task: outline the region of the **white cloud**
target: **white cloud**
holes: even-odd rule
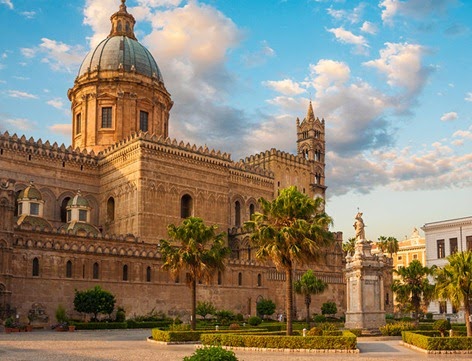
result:
[[[465,95],[467,96],[463,99],[469,102],[472,102],[472,92],[469,92]]]
[[[15,98],[32,99],[38,99],[38,96],[26,92],[15,90],[8,90],[8,95],[11,97]]]
[[[447,112],[449,113],[445,113],[441,116],[440,120],[444,122],[457,120],[458,116],[459,115],[455,112]]]
[[[47,100],[47,104],[57,109],[63,109],[64,104],[62,100],[59,98],[55,98],[48,101]]]
[[[453,137],[456,138],[458,138],[464,140],[472,140],[472,127],[470,127],[469,130],[459,130],[453,133]]]
[[[385,43],[386,47],[380,51],[380,58],[362,63],[366,66],[375,68],[387,77],[387,83],[391,86],[398,86],[407,89],[410,94],[417,93],[424,85],[431,70],[431,68],[422,65],[422,56],[426,53],[426,49],[422,46],[417,44],[399,43]]]
[[[11,0],[0,0],[0,4],[4,4],[5,5],[11,9],[15,8],[14,7],[14,6]]]
[[[72,130],[71,128],[71,124],[53,124],[53,125],[48,127],[49,130],[54,133],[62,135],[69,136],[70,135]]]
[[[36,12],[34,11],[23,11],[25,12],[21,12],[21,16],[22,15],[27,19],[32,19],[36,16]]]
[[[335,28],[327,29],[327,31],[332,33],[336,38],[339,42],[349,44],[356,45],[356,50],[360,53],[364,53],[369,46],[366,39],[360,35],[355,35],[351,32],[341,27],[339,28]]]
[[[379,8],[383,8],[381,17],[384,23],[391,25],[395,16],[401,16],[410,17],[416,19],[425,19],[429,18],[433,15],[440,14],[444,14],[448,7],[457,4],[457,0],[411,0],[407,1],[397,0],[384,0],[379,4]]]
[[[71,73],[75,71],[84,59],[85,53],[81,46],[73,46],[60,42],[46,38],[42,38],[39,47],[40,51],[46,55],[42,60],[42,61],[49,64],[52,69],[56,71],[65,71]]]
[[[301,87],[300,84],[290,79],[283,79],[285,80],[275,81],[264,81],[262,84],[267,87],[285,95],[297,95],[306,92],[306,90]]]
[[[92,29],[94,34],[90,39],[90,45],[92,49],[99,44],[99,42],[106,38],[110,32],[111,24],[109,19],[111,14],[115,13],[119,7],[117,0],[102,0],[98,1],[92,0],[86,0],[84,10],[84,19],[83,23],[90,26]]]
[[[313,87],[319,92],[329,92],[341,86],[349,80],[350,76],[350,68],[346,63],[334,61],[333,60],[321,59],[316,65],[310,64],[309,68],[310,70],[310,76],[313,80]]]
[[[374,35],[377,33],[378,29],[376,25],[370,22],[366,21],[362,24],[361,31],[369,34]]]
[[[362,3],[358,5],[358,6],[351,10],[344,10],[346,9],[338,10],[334,9],[331,7],[327,9],[327,13],[335,19],[335,20],[340,21],[346,20],[352,24],[360,22],[362,20],[363,12],[365,7],[365,3]]]
[[[270,47],[266,41],[262,41],[260,47],[257,51],[252,53],[246,54],[242,57],[243,62],[246,66],[251,67],[258,66],[263,64],[270,58],[274,57],[276,54],[275,50]]]
[[[24,118],[8,118],[6,119],[0,119],[0,130],[2,127],[5,131],[7,129],[12,130],[18,132],[26,132],[32,130],[36,128],[36,123]]]
[[[21,48],[20,50],[23,56],[27,58],[33,58],[36,54],[37,50],[32,48]]]

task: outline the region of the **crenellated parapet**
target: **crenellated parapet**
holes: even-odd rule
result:
[[[245,164],[255,166],[260,166],[260,165],[270,161],[277,161],[288,165],[299,166],[309,166],[308,160],[300,156],[296,155],[283,151],[272,148],[264,152],[246,157],[245,159],[241,161]]]
[[[0,149],[2,149],[2,153],[5,151],[9,151],[25,155],[26,156],[36,157],[49,160],[54,159],[66,162],[74,162],[78,164],[86,164],[92,166],[98,166],[99,156],[95,154],[93,150],[89,152],[85,149],[82,150],[78,148],[74,149],[71,146],[67,147],[63,144],[59,145],[55,142],[51,145],[49,141],[44,142],[40,139],[36,141],[32,137],[28,139],[23,135],[20,137],[15,134],[11,135],[7,132],[0,134]]]

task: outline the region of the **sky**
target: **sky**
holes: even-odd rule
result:
[[[381,235],[403,239],[426,223],[472,215],[472,23],[472,1],[462,0],[333,0],[127,0],[128,11],[136,18],[135,32],[139,41],[149,49],[156,59],[174,103],[170,121],[170,137],[228,152],[235,161],[270,148],[296,153],[296,118],[304,119],[310,99],[313,104],[315,115],[326,122],[326,161],[327,211],[334,219],[334,230],[343,231],[345,240],[354,236],[354,217],[358,210],[363,211],[367,238],[374,241]],[[71,116],[67,90],[72,87],[80,65],[86,54],[108,35],[110,28],[109,16],[118,10],[120,0],[0,0],[0,131],[71,145]]]

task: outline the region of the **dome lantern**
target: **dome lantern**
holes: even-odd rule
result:
[[[113,14],[110,19],[112,24],[112,28],[108,37],[119,36],[125,36],[132,39],[136,40],[134,33],[134,26],[136,22],[133,16],[127,12],[127,8],[125,4],[126,0],[121,0],[122,3],[120,7],[119,11]]]

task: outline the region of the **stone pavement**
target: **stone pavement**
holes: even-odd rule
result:
[[[150,330],[107,330],[67,332],[41,331],[35,331],[27,333],[0,334],[0,361],[53,361],[58,360],[77,361],[134,360],[145,361],[149,360],[168,361],[181,361],[183,357],[191,355],[195,349],[195,345],[175,345],[169,346],[148,342],[147,338],[150,334]],[[353,360],[357,361],[381,359],[383,361],[431,359],[442,360],[461,360],[470,359],[472,355],[427,355],[399,345],[399,340],[386,340],[358,338],[359,354],[331,353],[304,353],[262,352],[239,350],[235,352],[240,361],[263,361],[292,360],[296,361],[313,360],[336,360],[343,361]]]

